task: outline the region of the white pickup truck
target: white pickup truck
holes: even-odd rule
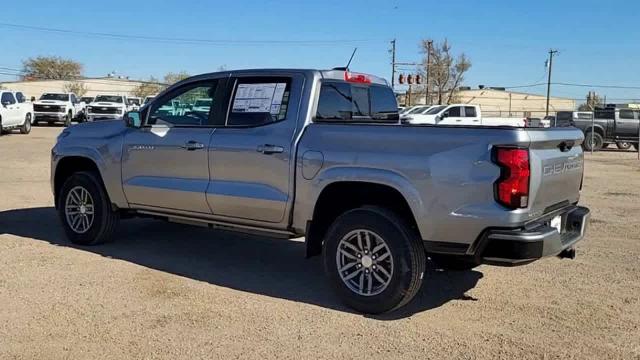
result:
[[[130,110],[128,100],[126,96],[118,95],[97,95],[92,103],[87,108],[87,120],[90,121],[122,118],[125,113]]]
[[[527,126],[527,119],[523,117],[483,117],[480,106],[467,104],[453,104],[449,105],[444,105],[434,106],[425,112],[417,114],[408,114],[403,118],[403,122],[410,124],[454,125],[459,125],[506,126],[513,126],[520,127]]]
[[[8,90],[0,90],[0,136],[5,131],[16,129],[19,129],[21,134],[28,134],[31,130],[33,115],[33,107],[31,103],[27,102],[25,96],[20,92],[15,92]]]
[[[80,112],[81,108],[80,102],[74,93],[45,93],[41,95],[40,99],[33,104],[34,112],[34,125],[41,121],[45,121],[50,125],[56,122],[63,122],[65,126],[70,126],[72,121],[77,117]]]

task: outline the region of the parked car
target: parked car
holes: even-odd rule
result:
[[[45,93],[33,104],[34,112],[34,124],[44,121],[51,125],[57,122],[61,122],[66,126],[70,126],[72,121],[77,117],[80,112],[82,107],[79,100],[74,93]]]
[[[141,110],[128,113],[122,121],[87,123],[63,130],[52,150],[51,177],[55,204],[68,239],[77,244],[94,245],[110,240],[120,217],[143,216],[282,238],[305,237],[307,256],[323,255],[324,267],[338,294],[349,306],[366,313],[381,313],[406,305],[418,291],[425,276],[427,254],[442,267],[469,269],[482,263],[509,266],[526,264],[546,256],[574,257],[574,245],[584,236],[590,210],[578,205],[583,173],[582,131],[572,128],[451,127],[400,125],[395,94],[384,79],[342,70],[290,70],[233,71],[200,75],[171,86]],[[209,113],[161,111],[178,104],[186,109],[208,93],[212,101]]]
[[[129,110],[127,97],[120,95],[97,95],[92,103],[87,108],[87,120],[91,121],[122,118],[125,113]]]
[[[590,118],[581,118],[577,117],[573,119],[573,124],[584,132],[585,136],[584,148],[588,151],[592,150],[596,151],[601,149],[611,143],[615,143],[619,149],[629,149],[632,145],[637,151],[638,147],[640,118],[640,111],[632,109],[598,109],[592,113],[588,113]],[[593,115],[593,122],[591,117]]]
[[[31,103],[26,101],[26,99],[22,93],[8,90],[0,90],[0,136],[4,132],[19,128],[21,134],[28,134],[31,130],[33,115],[33,107]]]
[[[142,106],[142,102],[141,98],[137,97],[129,97],[127,98],[128,104],[128,109],[131,110],[137,110]]]
[[[483,117],[480,106],[468,104],[453,104],[445,105],[433,106],[423,113],[414,114],[408,113],[405,123],[412,124],[450,125],[482,126],[482,125],[526,127],[528,123],[526,118],[488,117]]]

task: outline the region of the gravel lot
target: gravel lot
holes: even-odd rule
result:
[[[469,272],[428,271],[423,289],[415,300],[404,310],[376,318],[355,314],[337,302],[323,276],[319,258],[305,260],[303,243],[243,236],[151,220],[129,220],[122,223],[115,243],[87,248],[74,246],[65,239],[53,208],[49,182],[49,152],[61,128],[42,127],[27,136],[16,134],[0,137],[0,359],[113,358],[273,358],[284,359],[317,358],[514,359],[640,359],[640,163],[633,152],[606,151],[587,156],[583,202],[594,211],[588,238],[579,244],[577,260],[548,259],[520,268],[479,267]]]

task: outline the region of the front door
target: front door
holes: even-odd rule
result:
[[[232,221],[236,219],[244,219],[268,223],[279,223],[286,222],[285,213],[293,188],[291,175],[295,164],[294,158],[295,154],[294,137],[297,128],[298,106],[304,82],[304,76],[284,73],[282,76],[240,76],[232,79],[228,88],[229,108],[227,117],[224,125],[216,129],[211,138],[209,163],[211,183],[207,192],[207,199],[214,215]]]
[[[445,111],[442,116],[442,120],[437,124],[442,125],[465,125],[465,119],[462,112],[463,108],[456,106],[452,106]]]
[[[130,129],[125,137],[122,164],[122,174],[124,191],[128,201],[132,207],[150,207],[166,211],[176,210],[210,215],[211,211],[207,203],[205,194],[209,181],[208,148],[214,129],[211,122],[219,80],[207,80],[188,83],[171,91],[155,101],[141,113],[146,120],[144,126],[139,129]],[[211,104],[209,108],[193,109],[196,102],[207,100]]]
[[[20,124],[22,120],[20,117],[19,105],[13,94],[9,92],[3,92],[1,98],[1,104],[4,108],[4,116],[2,120],[2,126],[14,126]]]

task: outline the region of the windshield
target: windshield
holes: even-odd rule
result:
[[[212,100],[197,100],[194,105],[194,107],[210,107],[212,103]]]
[[[80,100],[81,102],[90,103],[94,100],[93,99],[92,97],[82,97]]]
[[[153,100],[155,98],[153,97],[147,97],[146,99],[145,97],[144,104],[146,104]]]
[[[445,106],[437,106],[433,108],[426,112],[427,115],[433,115],[438,113],[447,107]]]
[[[140,99],[135,99],[129,98],[128,101],[129,105],[140,105]]]
[[[43,94],[40,98],[40,100],[48,100],[65,101],[69,101],[69,95],[67,94]]]
[[[122,96],[116,96],[100,95],[95,98],[95,102],[108,102],[119,103],[123,103],[123,99]]]
[[[416,114],[420,113],[428,107],[424,106],[421,106],[417,107],[408,112],[408,114]]]

